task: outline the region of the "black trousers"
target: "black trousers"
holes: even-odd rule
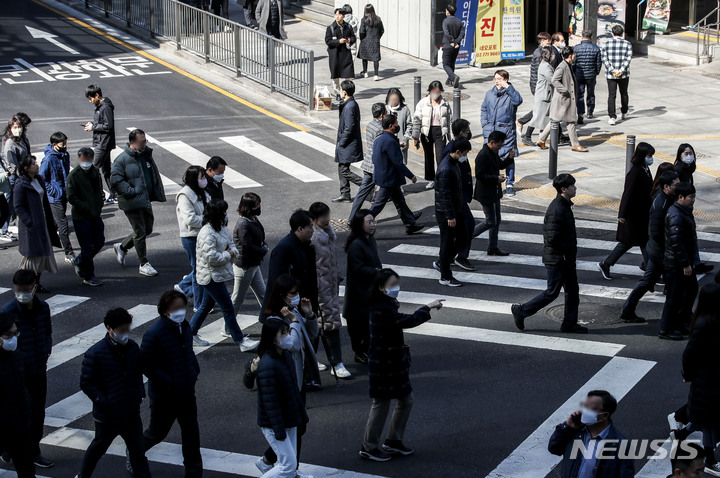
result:
[[[39,445],[44,433],[44,428],[45,410],[47,390],[47,375],[45,371],[41,373],[26,373],[26,386],[30,395],[31,401],[31,415],[30,426],[31,452],[33,457],[40,455],[40,450]]]
[[[202,478],[203,468],[200,447],[199,427],[197,419],[197,406],[195,396],[183,397],[169,396],[150,400],[150,423],[144,434],[144,451],[148,450],[165,439],[175,421],[179,424],[181,432],[183,462],[185,469],[184,478]]]
[[[697,278],[694,271],[689,276],[685,276],[682,268],[675,268],[671,270],[666,270],[665,279],[665,283],[666,299],[662,314],[660,325],[660,331],[679,331],[685,327],[689,327],[692,316],[692,309],[698,290]]]
[[[609,94],[608,99],[608,115],[612,118],[616,118],[616,103],[617,89],[619,88],[620,92],[621,106],[621,114],[627,114],[629,107],[629,98],[628,94],[629,78],[630,77],[622,79],[607,79],[608,89]]]
[[[9,210],[9,206],[4,193],[0,193],[0,226],[4,225],[8,219],[10,214]]]
[[[116,194],[111,187],[110,179],[111,171],[111,150],[95,149],[94,152],[93,162],[94,166],[100,170],[105,181],[105,183],[112,197],[116,197]]]
[[[369,309],[360,307],[356,307],[348,313],[344,314],[347,322],[348,335],[350,336],[352,349],[356,355],[367,355],[369,348],[370,335],[369,330]]]
[[[646,263],[646,270],[641,278],[635,286],[623,305],[622,310],[622,314],[635,314],[636,308],[641,298],[648,292],[652,290],[654,286],[663,274],[664,270],[662,256],[654,257],[650,256]]]
[[[546,265],[547,273],[547,289],[528,302],[521,305],[520,314],[523,318],[533,315],[543,308],[551,303],[559,296],[561,289],[564,289],[565,295],[564,314],[563,327],[567,327],[577,324],[578,319],[579,297],[579,290],[576,267],[576,262],[574,261],[563,261],[556,265]]]
[[[436,211],[436,216],[440,232],[440,242],[439,263],[441,270],[441,279],[451,279],[453,276],[450,267],[459,251],[464,250],[467,239],[467,235],[464,222],[461,213],[456,216],[456,225],[453,227],[449,227],[447,218],[443,212]]]
[[[522,125],[524,125],[531,121],[533,117],[533,112],[532,110],[519,119],[518,118],[518,122]]]
[[[13,465],[17,474],[18,478],[35,478],[35,466],[33,461],[34,455],[32,451],[30,427],[27,419],[28,417],[14,417],[15,419],[9,422],[4,422],[0,428],[0,449],[4,453],[8,453],[12,459]]]
[[[420,138],[423,149],[425,172],[425,179],[429,181],[434,181],[435,177],[436,166],[443,158],[443,152],[446,145],[446,138],[442,134],[442,128],[439,126],[431,126],[428,135],[421,134]]]
[[[147,457],[145,455],[142,423],[139,412],[134,416],[130,417],[125,421],[115,423],[95,421],[95,436],[85,453],[81,466],[80,477],[85,478],[91,478],[97,464],[117,436],[121,436],[127,447],[129,459],[133,469],[133,476],[141,478],[151,478]]]
[[[392,200],[402,221],[407,227],[415,224],[415,219],[412,212],[407,205],[405,199],[404,195],[401,190],[400,186],[396,187],[380,187],[375,197],[375,201],[370,210],[371,214],[375,217],[377,217],[383,209],[388,200]]]
[[[455,63],[459,52],[459,48],[454,48],[449,46],[447,47],[443,47],[442,60],[443,68],[446,73],[448,77],[448,82],[453,81],[455,77],[454,70],[455,72]]]
[[[374,75],[378,77],[379,67],[379,61],[373,61]],[[367,73],[368,65],[368,60],[362,60],[362,71],[363,73]]]
[[[80,254],[76,257],[76,262],[80,269],[80,274],[83,279],[89,279],[95,276],[94,262],[94,258],[100,251],[104,245],[105,241],[104,230],[104,224],[101,218],[100,217],[90,220],[80,220],[74,221],[74,225],[75,231],[80,248]]]

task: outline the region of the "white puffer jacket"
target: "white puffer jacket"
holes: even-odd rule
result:
[[[417,103],[413,117],[413,124],[412,131],[414,139],[418,139],[421,133],[426,136],[429,134],[432,118],[432,106],[430,97],[428,94]],[[450,135],[450,125],[452,114],[452,110],[449,102],[443,98],[440,104],[441,127],[442,135],[449,139]]]
[[[195,192],[188,186],[184,186],[176,197],[176,214],[180,233],[180,237],[196,237],[201,229],[202,225],[204,210],[204,205]],[[206,192],[206,202],[210,200]]]
[[[196,260],[196,275],[198,284],[203,285],[208,285],[211,280],[217,282],[226,282],[234,279],[231,256],[227,250],[228,246],[237,256],[238,251],[232,239],[232,235],[224,225],[218,233],[210,224],[206,224],[201,229],[197,237]]]

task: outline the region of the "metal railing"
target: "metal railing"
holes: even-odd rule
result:
[[[125,21],[127,25],[140,28],[155,36],[175,42],[178,50],[184,49],[202,57],[207,62],[212,62],[234,71],[237,76],[244,76],[269,87],[272,92],[276,91],[307,104],[308,108],[313,108],[314,78],[314,52],[304,49],[247,27],[176,0],[85,0],[85,6],[102,10],[107,18],[111,16]]]
[[[718,0],[717,6],[709,13],[694,25],[685,28],[696,32],[696,65],[699,65],[703,56],[711,60],[710,47],[712,42],[711,37],[715,36],[715,43],[720,45],[720,0]]]

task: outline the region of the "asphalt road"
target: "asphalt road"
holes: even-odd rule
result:
[[[513,254],[505,261],[492,261],[485,255],[486,239],[475,239],[477,274],[461,277],[468,282],[460,289],[441,288],[430,265],[440,240],[430,232],[407,237],[391,206],[380,217],[377,236],[381,260],[404,275],[400,300],[407,312],[437,296],[450,299],[431,322],[406,335],[413,352],[412,377],[416,401],[405,440],[417,454],[382,464],[363,462],[358,456],[369,406],[366,367],[353,363],[348,337],[343,333],[344,362],[355,377],[336,389],[331,375],[324,373],[324,390],[308,395],[310,423],[303,445],[302,462],[327,468],[306,469],[321,477],[335,469],[349,471],[336,476],[560,476],[554,459],[545,451],[547,436],[590,388],[608,388],[622,398],[613,422],[631,438],[664,439],[668,433],[665,416],[684,402],[689,388],[680,381],[680,359],[684,345],[656,339],[662,297],[658,294],[641,303],[638,312],[650,320],[647,325],[619,325],[619,306],[639,276],[639,253],[623,256],[616,279],[607,283],[593,267],[612,247],[615,226],[586,217],[578,236],[589,241],[580,249],[581,321],[589,323],[590,335],[572,338],[558,333],[562,300],[528,321],[525,334],[514,329],[508,305],[530,299],[543,285],[545,270],[539,263],[541,251],[541,216],[511,198],[502,203],[507,217],[501,228],[501,246]],[[51,133],[60,129],[68,135],[70,152],[92,141],[81,125],[91,118],[93,109],[82,94],[86,85],[98,82],[115,105],[119,144],[130,127],[143,128],[151,137],[155,158],[165,179],[169,202],[155,205],[155,231],[148,240],[148,257],[160,274],[152,279],[137,274],[137,257],[131,251],[124,269],[116,263],[111,246],[131,231],[123,214],[114,205],[104,209],[107,244],[96,260],[97,274],[106,285],[92,289],[79,283],[70,266],[60,262],[60,272],[42,279],[52,293],[42,296],[60,307],[64,299],[70,308],[53,316],[55,351],[48,389],[45,455],[55,461],[55,467],[37,472],[48,477],[67,477],[76,474],[93,421],[78,389],[82,351],[102,335],[87,331],[101,322],[106,309],[123,306],[145,321],[132,334],[138,342],[151,321],[158,297],[190,270],[178,238],[173,197],[186,166],[209,155],[220,154],[239,175],[224,190],[233,209],[244,191],[253,190],[263,197],[263,222],[271,247],[288,232],[287,219],[294,209],[337,196],[336,169],[331,157],[322,151],[333,147],[328,139],[312,132],[305,133],[237,102],[85,28],[32,1],[5,4],[0,34],[0,118],[22,110],[34,118],[28,133],[35,153],[42,151]],[[251,357],[225,341],[199,354],[201,373],[197,388],[202,446],[206,449],[206,477],[259,476],[248,456],[256,456],[267,447],[256,422],[256,397],[240,383],[245,364]],[[178,427],[167,436],[167,456],[150,455],[154,477],[181,477]],[[424,225],[435,226],[431,195],[421,183],[406,187],[409,206],[422,212]],[[15,247],[0,252],[1,286],[7,287],[20,258]],[[95,477],[124,477],[124,457],[107,456],[100,462]],[[720,253],[719,236],[708,236],[701,243],[703,253]],[[26,26],[57,35],[55,42],[33,37]],[[334,219],[346,219],[350,205],[332,205]],[[249,297],[240,314],[257,315],[258,308]],[[219,314],[209,317],[207,336],[217,333]],[[344,269],[344,231],[339,231],[338,256]],[[650,464],[645,476],[667,476],[668,467],[655,472]],[[255,323],[244,329],[257,335],[260,327]],[[648,460],[638,459],[635,467],[639,471]],[[148,411],[146,404],[141,411],[147,425]],[[0,301],[12,299],[4,290]]]

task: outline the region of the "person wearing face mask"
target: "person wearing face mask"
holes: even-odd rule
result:
[[[622,256],[634,246],[639,246],[643,257],[643,264],[641,268],[646,270],[648,259],[646,247],[648,239],[648,231],[650,212],[652,201],[651,193],[653,182],[652,174],[649,167],[653,164],[654,147],[647,143],[640,141],[631,160],[631,167],[626,175],[624,189],[618,211],[618,223],[616,237],[618,243],[606,258],[597,264],[603,277],[607,280],[611,280],[610,268],[615,265]]]
[[[144,334],[140,347],[141,366],[143,373],[148,379],[148,395],[150,403],[150,422],[143,434],[144,442],[143,447],[145,452],[164,440],[176,420],[181,430],[183,462],[186,478],[201,478],[203,473],[195,387],[200,368],[194,351],[190,326],[186,320],[187,297],[181,292],[172,290],[164,293],[160,298],[157,308],[159,316]],[[127,459],[126,465],[127,471],[133,472],[132,463]]]
[[[541,131],[547,126],[550,121],[548,114],[550,107],[554,91],[552,80],[554,70],[552,62],[555,49],[549,45],[540,49],[539,58],[539,63],[536,74],[536,81],[534,93],[534,106],[528,126],[521,139],[523,143],[528,146],[537,146],[532,140],[532,134],[535,129]]]
[[[68,201],[66,191],[67,178],[70,170],[70,158],[67,152],[67,136],[61,132],[56,132],[50,138],[50,142],[45,149],[45,155],[39,170],[39,175],[44,179],[47,190],[47,194],[54,221],[56,225],[61,244],[65,254],[65,262],[72,265],[75,257],[69,236],[68,222],[66,214]]]
[[[440,81],[435,80],[428,85],[428,94],[417,103],[413,116],[413,123],[412,130],[414,145],[417,150],[422,143],[424,158],[424,177],[428,182],[425,189],[432,189],[434,185],[436,163],[440,162],[443,158],[442,154],[450,134],[450,126],[452,115],[452,109],[450,103],[442,97],[443,86]]]
[[[202,288],[197,284],[196,273],[196,260],[197,236],[203,224],[203,216],[205,208],[210,200],[210,196],[206,191],[209,182],[204,169],[200,166],[190,166],[183,175],[183,187],[176,197],[176,212],[181,242],[190,262],[191,270],[174,288],[184,293],[189,297],[194,297],[195,309],[202,302],[203,294]]]
[[[95,427],[95,436],[85,452],[77,478],[91,478],[97,464],[117,436],[121,436],[125,443],[134,477],[148,478],[151,476],[145,452],[142,421],[140,415],[140,406],[145,396],[145,390],[141,368],[140,349],[137,343],[129,338],[133,318],[124,308],[116,308],[108,311],[103,321],[107,332],[105,337],[88,349],[84,356],[80,381],[80,388],[93,403],[93,415]]]
[[[407,160],[410,142],[413,137],[413,119],[411,110],[405,102],[405,99],[399,88],[392,88],[388,90],[385,103],[386,107],[386,114],[394,114],[398,119],[398,123],[400,128],[397,134],[400,143],[404,164],[407,164]]]
[[[344,80],[340,85],[342,100],[338,108],[339,114],[339,120],[334,159],[338,166],[338,171],[340,191],[340,196],[332,199],[332,202],[352,202],[350,182],[361,187],[362,179],[350,169],[350,165],[363,160],[362,136],[360,124],[361,118],[359,107],[354,97],[355,85],[351,80]]]
[[[562,61],[562,53],[563,49],[567,46],[565,40],[565,35],[561,32],[555,32],[551,37],[551,44],[554,51],[554,55],[552,59],[552,65],[554,71]]]
[[[390,460],[392,455],[403,456],[411,455],[414,451],[403,443],[405,429],[414,401],[409,376],[411,359],[409,346],[405,344],[403,330],[416,327],[431,319],[431,309],[441,309],[444,299],[437,299],[422,307],[412,314],[404,314],[399,312],[398,294],[400,293],[400,277],[391,269],[385,268],[376,273],[371,290],[369,300],[371,307],[370,326],[369,373],[370,396],[373,400],[366,428],[362,447],[359,453],[361,457],[368,460],[384,462]],[[396,400],[387,437],[381,447],[380,439],[390,408],[392,400]]]
[[[7,172],[7,180],[9,192],[5,186],[4,191],[8,207],[8,215],[7,220],[0,224],[0,238],[7,242],[16,240],[17,239],[8,229],[10,222],[16,218],[13,201],[13,189],[19,173],[18,166],[21,160],[30,154],[30,144],[26,134],[26,124],[30,124],[30,119],[23,114],[18,113],[9,120],[5,128],[2,139],[3,143],[1,158],[4,172]]]
[[[31,401],[25,381],[22,352],[18,351],[18,328],[15,323],[17,317],[8,313],[0,313],[0,384],[0,424],[0,447],[3,451],[3,461],[7,462],[11,461],[19,478],[35,478],[35,467],[33,463],[31,431]]]
[[[630,478],[635,476],[634,464],[631,458],[621,456],[620,450],[628,450],[627,438],[614,426],[611,418],[617,408],[617,401],[609,392],[602,390],[594,390],[589,392],[581,410],[574,411],[566,421],[557,426],[549,440],[548,451],[555,455],[562,456],[561,478]],[[580,440],[588,452],[584,453],[577,451]],[[612,440],[607,448],[603,448],[603,440]]]
[[[103,96],[102,89],[97,85],[89,85],[85,90],[85,96],[88,100],[95,108],[93,119],[85,124],[84,129],[87,132],[92,132],[94,154],[93,159],[94,166],[101,172],[107,186],[110,191],[110,196],[106,198],[107,204],[114,204],[117,198],[117,194],[112,187],[111,176],[111,152],[116,146],[114,111],[114,106],[111,100]]]
[[[251,340],[243,334],[237,322],[235,309],[225,283],[233,279],[232,261],[239,253],[227,228],[228,220],[227,214],[228,204],[222,200],[213,200],[205,207],[202,227],[197,235],[196,266],[197,282],[202,289],[202,303],[195,302],[197,310],[190,321],[194,344],[198,346],[206,346],[210,344],[199,337],[198,332],[211,309],[218,304],[223,314],[226,329],[235,343],[239,345],[242,352],[253,351],[259,342]]]
[[[84,284],[92,286],[98,286],[104,283],[95,276],[94,258],[100,251],[105,244],[104,225],[101,215],[103,206],[103,191],[101,173],[93,164],[94,151],[90,148],[84,147],[78,151],[78,165],[68,173],[66,190],[68,202],[71,206],[71,214],[73,221],[73,225],[80,249],[80,253],[73,262],[76,274],[82,279]]]
[[[222,186],[227,165],[226,161],[222,158],[218,156],[212,156],[208,161],[206,165],[205,171],[208,182],[206,189],[206,191],[210,196],[211,199],[218,200],[224,200],[224,192]]]
[[[266,288],[261,269],[261,265],[270,248],[265,241],[265,230],[259,219],[261,212],[261,198],[255,193],[247,192],[242,197],[237,211],[239,215],[233,231],[233,241],[239,253],[233,259],[234,286],[231,298],[236,315],[245,300],[248,289],[251,289],[259,306],[262,306],[266,292]]]
[[[22,358],[26,386],[30,396],[30,453],[36,465],[44,468],[53,466],[53,462],[41,455],[39,444],[43,436],[47,387],[47,362],[52,350],[52,326],[49,304],[35,295],[37,288],[37,279],[36,274],[29,270],[17,270],[13,277],[13,291],[16,296],[0,309],[0,315],[10,315],[15,317],[19,333],[17,340],[18,355]]]
[[[153,232],[154,216],[151,203],[155,201],[160,202],[165,202],[166,198],[164,189],[158,168],[152,156],[152,149],[147,147],[147,141],[144,131],[136,129],[129,133],[129,139],[123,151],[115,160],[112,165],[111,182],[113,190],[119,195],[118,206],[125,214],[133,230],[121,243],[114,244],[114,249],[118,263],[124,267],[127,252],[134,247],[138,255],[140,264],[139,273],[145,276],[155,276],[159,273],[149,262],[147,258],[146,237]]]

